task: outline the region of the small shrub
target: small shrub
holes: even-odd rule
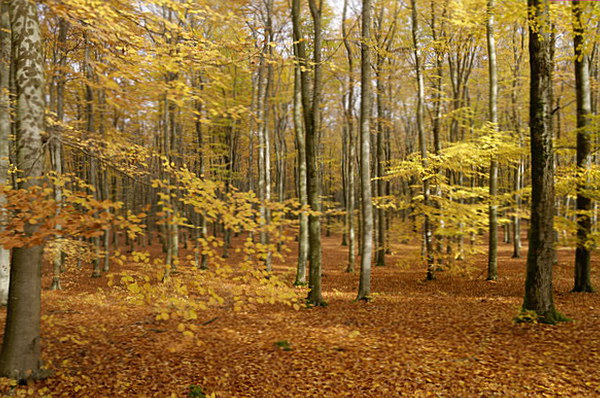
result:
[[[206,396],[201,386],[194,385],[190,385],[189,387],[188,398],[205,398]]]

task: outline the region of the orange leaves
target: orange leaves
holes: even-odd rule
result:
[[[127,218],[115,215],[116,211],[121,208],[122,204],[118,202],[96,200],[91,194],[77,190],[77,180],[71,180],[71,189],[62,189],[62,200],[58,201],[54,198],[53,189],[47,185],[36,186],[25,189],[13,189],[7,186],[0,187],[0,195],[5,198],[4,211],[0,233],[0,244],[6,248],[40,245],[49,239],[59,236],[90,237],[99,236],[108,228],[118,228],[127,229],[135,234],[141,232],[140,217],[131,216]],[[64,181],[56,182],[64,186]]]

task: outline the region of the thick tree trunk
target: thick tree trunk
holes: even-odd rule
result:
[[[580,174],[578,187],[576,207],[577,233],[577,238],[575,258],[575,269],[574,292],[590,292],[594,291],[591,281],[591,252],[588,241],[592,231],[591,214],[592,205],[591,200],[584,192],[588,187],[588,179],[585,173],[590,170],[592,157],[591,148],[591,93],[588,55],[584,52],[585,44],[583,20],[582,16],[584,3],[577,1],[572,1],[572,8],[574,19],[574,37],[577,121],[577,167]]]
[[[18,177],[29,177],[19,181],[19,188],[26,188],[40,183],[43,172],[43,159],[42,132],[44,128],[44,80],[41,36],[38,21],[36,3],[25,0],[12,0],[8,2],[12,32],[13,63],[15,68],[16,108],[15,115],[17,128],[16,135],[17,148],[16,159],[18,169],[26,171],[26,175],[22,174]],[[41,276],[42,246],[14,248],[11,264],[11,281],[9,290],[8,307],[2,349],[0,356],[0,375],[21,380],[40,378],[46,375],[42,368],[40,357]],[[35,225],[27,224],[24,231],[32,234],[35,230]]]
[[[373,211],[371,185],[371,156],[370,133],[371,90],[370,49],[371,0],[362,0],[361,71],[361,95],[360,118],[360,176],[362,189],[361,202],[361,209],[363,226],[361,243],[362,249],[360,276],[357,300],[368,300],[370,295],[371,271],[373,244]]]
[[[489,215],[488,275],[486,280],[497,280],[498,239],[498,220],[496,199],[498,180],[498,164],[495,153],[491,154],[489,181],[489,192],[490,198]],[[488,53],[489,81],[489,120],[495,132],[498,128],[497,104],[498,88],[498,83],[494,30],[494,22],[495,4],[494,0],[488,0],[487,7],[488,17],[486,27],[486,33]]]
[[[553,299],[552,267],[555,253],[554,244],[554,154],[552,149],[551,106],[550,96],[552,68],[550,28],[547,0],[528,0],[528,6],[531,11],[529,17],[529,46],[531,77],[530,86],[530,122],[532,186],[531,209],[531,220],[529,235],[529,245],[523,309],[533,311],[546,323],[554,323],[565,318],[555,310]]]

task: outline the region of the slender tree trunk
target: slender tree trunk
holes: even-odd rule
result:
[[[497,281],[498,238],[498,220],[496,199],[498,179],[498,164],[495,153],[491,154],[489,181],[489,192],[490,196],[489,215],[488,275],[487,280]],[[487,7],[488,16],[486,30],[488,53],[489,81],[489,119],[495,132],[497,132],[498,126],[497,106],[498,86],[494,25],[495,0],[488,0]]]
[[[66,21],[60,17],[58,24],[59,33],[58,34],[58,40],[59,46],[57,55],[59,68],[55,83],[56,87],[56,109],[57,121],[62,122],[64,119],[64,88],[66,82],[64,68],[67,62],[66,54],[63,53],[65,46],[68,26]],[[52,140],[50,144],[52,168],[58,177],[62,176],[63,167],[61,133],[60,126],[54,130]],[[60,276],[63,268],[63,254],[62,250],[57,250],[54,254],[53,261],[53,278],[50,290],[61,290]],[[62,204],[63,197],[62,187],[58,185],[54,187],[54,196],[57,203]]]
[[[591,100],[590,79],[588,55],[584,52],[585,44],[583,15],[584,3],[577,1],[572,1],[572,8],[574,19],[574,40],[575,62],[576,95],[577,109],[577,167],[580,174],[579,178],[576,207],[577,233],[577,240],[575,258],[575,265],[574,292],[590,292],[594,291],[591,281],[591,252],[588,242],[592,227],[590,214],[592,207],[590,198],[586,196],[585,191],[588,187],[588,178],[585,174],[591,168]]]
[[[363,224],[361,244],[362,244],[362,251],[360,276],[357,300],[368,300],[370,295],[371,269],[373,242],[373,211],[371,185],[371,170],[370,121],[371,99],[371,79],[370,50],[371,0],[362,0],[361,68],[361,95],[360,118],[360,146],[361,150],[360,163],[360,174],[362,190],[361,201],[361,209]]]
[[[416,70],[418,91],[417,92],[417,127],[421,159],[423,167],[426,171],[429,165],[428,162],[426,138],[424,127],[423,113],[424,101],[424,88],[423,77],[421,67],[421,60],[418,25],[417,0],[411,0],[412,8],[412,36],[414,49],[415,65]],[[425,212],[423,226],[423,237],[425,256],[427,263],[427,280],[432,280],[435,278],[432,248],[432,236],[430,219],[429,215]],[[423,203],[425,207],[429,207],[430,186],[429,179],[424,175],[422,180],[423,188]]]
[[[8,2],[2,1],[0,4],[0,107],[0,184],[5,185],[10,185],[8,170],[9,171],[10,160],[11,108],[9,92],[10,91],[11,47],[10,20]],[[0,247],[0,305],[5,306],[8,301],[8,295],[10,276],[10,250]],[[0,197],[0,218],[3,222],[6,216],[4,206],[6,199],[3,194]]]
[[[12,31],[12,51],[15,70],[16,106],[15,110],[17,151],[16,156],[17,168],[22,171],[19,176],[19,188],[27,188],[41,183],[43,172],[43,158],[42,133],[44,129],[44,81],[41,34],[37,14],[37,4],[26,0],[10,0],[7,9],[3,3],[2,13],[9,12]],[[8,306],[2,349],[0,355],[0,376],[21,380],[41,378],[45,376],[40,358],[41,266],[43,246],[14,248],[12,257]],[[25,233],[34,233],[37,226],[30,224],[25,224]]]
[[[269,109],[270,103],[269,98],[271,94],[272,84],[272,66],[266,58],[272,54],[272,48],[269,43],[273,40],[272,31],[272,0],[265,1],[266,9],[266,17],[264,45],[260,58],[259,73],[259,85],[258,100],[259,138],[259,195],[262,202],[260,209],[261,224],[260,241],[263,247],[268,247],[270,243],[270,238],[267,229],[270,222],[270,211],[267,204],[270,200],[271,192],[270,159],[270,136]],[[272,254],[270,249],[266,250],[264,261],[267,272],[271,272],[272,268]]]
[[[515,173],[513,184],[513,188],[515,192],[514,196],[515,204],[514,214],[512,218],[513,232],[513,251],[512,258],[520,258],[521,256],[520,252],[521,248],[521,219],[518,212],[519,212],[521,207],[522,201],[521,196],[519,192],[522,187],[523,162],[520,158],[516,168]]]
[[[443,90],[443,75],[444,71],[443,64],[444,59],[443,46],[439,41],[445,36],[443,19],[440,23],[439,33],[442,37],[438,35],[437,20],[435,8],[436,0],[431,0],[431,23],[432,35],[435,45],[434,51],[435,57],[434,97],[433,126],[432,125],[434,152],[436,157],[440,157],[442,148],[441,141],[442,100]],[[439,221],[436,227],[436,232],[435,237],[436,245],[435,250],[439,266],[442,266],[444,261],[442,232],[444,228],[444,222],[442,210],[439,199],[443,196],[441,185],[439,182],[436,189],[436,196],[439,198],[435,204],[436,209],[439,213]],[[442,177],[439,168],[435,171],[440,181]]]
[[[385,196],[385,182],[382,178],[384,174],[385,151],[384,153],[385,139],[383,121],[384,116],[383,103],[384,88],[381,73],[382,66],[381,56],[378,56],[377,69],[377,77],[376,81],[377,89],[377,125],[376,148],[376,178],[377,176],[376,184],[377,194],[380,198]],[[386,213],[385,208],[381,207],[377,209],[377,235],[376,262],[376,266],[385,266],[385,247]]]
[[[344,0],[344,4],[342,20],[342,26],[343,40],[347,55],[348,67],[348,87],[347,102],[345,111],[346,115],[346,130],[348,137],[348,150],[347,161],[348,185],[347,189],[348,193],[346,204],[347,206],[346,210],[348,221],[348,262],[346,272],[354,272],[356,251],[355,218],[354,212],[355,208],[355,160],[356,156],[355,149],[354,122],[354,74],[353,55],[346,27],[346,16],[348,5],[348,0]]]
[[[85,106],[86,130],[92,137],[95,133],[94,98],[94,94],[93,89],[90,83],[93,81],[93,73],[90,58],[90,45],[89,40],[85,36],[85,43],[83,67],[86,75],[85,92]],[[89,178],[90,184],[93,188],[93,195],[95,199],[100,199],[99,193],[100,193],[98,181],[98,164],[95,151],[91,150],[89,157]],[[100,237],[93,237],[91,240],[94,246],[95,254],[93,261],[93,267],[92,278],[98,278],[101,276],[100,269]]]
[[[531,214],[529,237],[529,245],[523,309],[533,311],[546,323],[554,323],[565,318],[555,310],[553,299],[552,268],[554,255],[554,154],[552,149],[551,108],[550,98],[552,66],[550,28],[547,0],[528,0],[528,6],[531,11],[529,15],[529,46],[531,75],[530,88],[530,122],[532,183]]]
[[[205,149],[204,144],[204,131],[202,123],[203,108],[202,101],[196,101],[196,107],[197,117],[195,125],[197,144],[197,150],[196,154],[198,161],[198,177],[204,180],[206,171],[204,153]],[[198,214],[198,225],[196,226],[195,243],[195,260],[198,267],[203,270],[208,269],[208,255],[205,253],[201,253],[200,246],[201,239],[205,244],[208,233],[208,227],[206,218],[206,214],[203,212]],[[198,86],[197,89],[202,91],[204,86],[201,76],[198,76],[197,82]]]
[[[519,82],[520,74],[520,66],[524,53],[525,35],[519,33],[516,27],[513,32],[513,62],[514,66],[513,73],[513,82],[511,88],[511,100],[512,116],[514,128],[519,140],[519,145],[523,146],[523,135],[521,129],[521,123],[520,108],[517,93],[520,86]],[[514,198],[515,205],[512,219],[513,229],[513,251],[512,258],[521,258],[521,219],[520,214],[522,202],[520,191],[523,187],[524,159],[519,159],[513,180]]]
[[[294,85],[294,100],[293,107],[294,127],[296,135],[296,142],[298,157],[298,185],[300,204],[302,208],[306,207],[308,203],[307,192],[306,177],[307,171],[304,127],[302,123],[301,95],[300,66],[297,64],[294,69],[295,74]],[[298,261],[295,285],[306,285],[307,281],[306,275],[309,247],[308,215],[304,211],[299,214],[299,246]]]
[[[307,113],[305,108],[305,116],[312,119],[305,124],[313,126],[306,130],[307,183],[307,192],[310,209],[314,212],[321,212],[320,198],[321,182],[319,176],[319,168],[317,164],[318,159],[320,120],[320,111],[322,91],[322,5],[322,0],[309,0],[309,5],[314,26],[313,60],[314,64],[314,71],[312,97],[311,111]],[[323,305],[321,272],[322,266],[321,233],[320,215],[312,213],[309,217],[309,231],[310,251],[309,255],[310,269],[309,284],[310,290],[308,302],[313,305]],[[306,93],[307,102],[309,98],[308,85],[302,84],[303,99]]]
[[[320,201],[319,197],[320,185],[317,163],[318,137],[322,83],[321,58],[322,34],[321,20],[322,16],[322,0],[308,0],[314,25],[314,41],[313,45],[314,51],[313,84],[312,97],[310,91],[310,85],[308,72],[310,68],[301,31],[300,8],[300,0],[292,0],[292,16],[294,40],[301,69],[300,74],[301,82],[302,106],[304,113],[306,160],[307,164],[307,194],[308,202],[311,212],[309,216],[309,284],[310,292],[307,300],[310,305],[324,305],[325,303],[322,297],[321,276],[321,232],[319,210],[320,212]]]

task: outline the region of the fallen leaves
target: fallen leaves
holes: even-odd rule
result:
[[[149,281],[130,259],[113,268],[115,287],[107,287],[108,278],[91,280],[87,271],[64,273],[65,291],[44,293],[43,356],[47,366],[56,372],[53,377],[30,386],[16,386],[0,379],[0,390],[17,396],[56,397],[187,397],[191,386],[197,386],[209,397],[289,397],[504,396],[521,397],[572,396],[592,397],[600,395],[600,382],[596,376],[600,363],[600,319],[596,310],[600,305],[598,295],[569,294],[572,275],[570,266],[556,268],[557,307],[577,321],[554,326],[512,323],[523,298],[523,260],[511,260],[509,250],[501,246],[498,283],[441,272],[435,282],[421,283],[425,270],[416,268],[375,267],[372,286],[377,298],[369,303],[353,302],[358,275],[345,273],[338,259],[346,254],[337,237],[324,239],[324,295],[329,307],[304,309],[280,303],[269,304],[270,291],[252,296],[263,301],[234,312],[235,299],[215,300],[213,305],[160,312],[148,302],[133,305],[122,299],[133,292],[126,287],[137,280],[140,287],[157,282],[152,274]],[[293,282],[294,251],[283,261],[274,264],[277,273],[289,283]],[[403,261],[420,248],[403,245],[389,263]],[[221,297],[235,286],[206,284],[206,289]],[[169,287],[189,295],[175,280]],[[571,258],[571,251],[561,250],[561,259]],[[228,260],[233,267],[239,259],[233,256]],[[484,270],[485,258],[476,263]],[[184,272],[173,279],[186,277]]]

